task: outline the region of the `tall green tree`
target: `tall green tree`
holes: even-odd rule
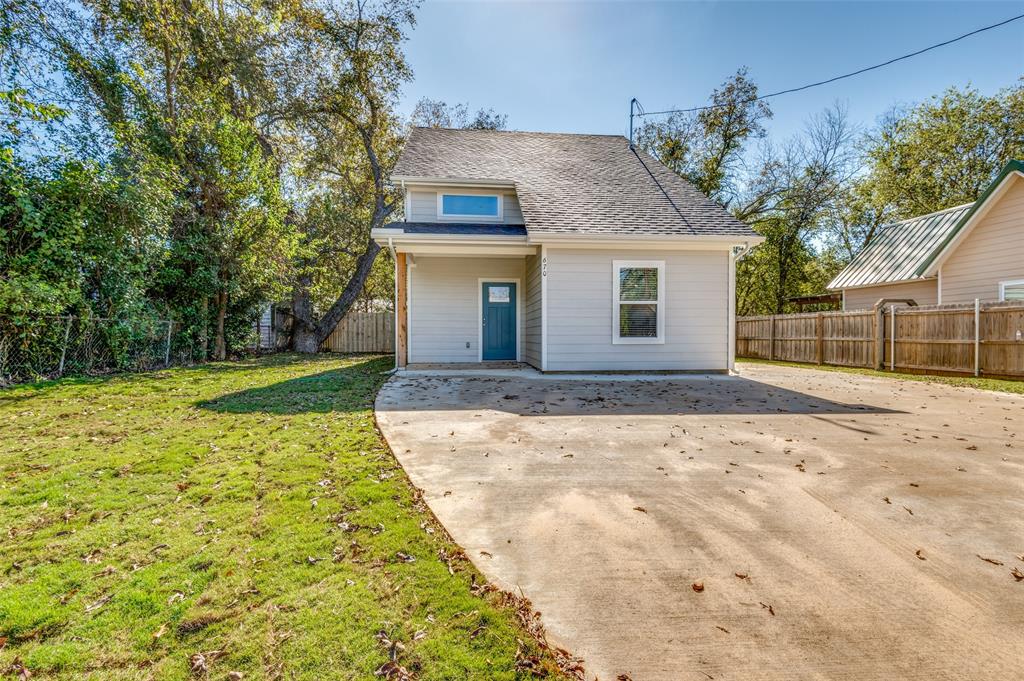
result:
[[[276,16],[260,2],[230,7],[199,2],[183,4],[161,0],[127,0],[116,3],[88,0],[84,5],[85,15],[54,9],[39,30],[64,58],[68,74],[81,89],[104,124],[115,148],[108,160],[126,174],[158,182],[172,193],[169,223],[166,227],[167,258],[152,290],[168,302],[197,345],[200,355],[223,359],[228,352],[224,327],[233,299],[253,300],[257,291],[270,295],[280,288],[292,245],[274,165],[265,152],[239,89],[255,81],[247,77],[259,35],[265,40]]]
[[[361,295],[381,248],[370,236],[371,230],[382,226],[401,206],[400,194],[387,178],[402,146],[402,125],[394,113],[400,87],[413,76],[401,49],[408,29],[414,25],[414,3],[403,0],[385,0],[379,3],[358,0],[321,9],[317,23],[323,28],[309,37],[301,69],[294,73],[290,88],[296,93],[295,118],[298,133],[307,140],[300,179],[313,189],[309,201],[299,203],[295,218],[302,234],[292,290],[293,350],[314,353]],[[317,280],[344,282],[327,307],[317,311],[314,303]],[[316,220],[326,205],[344,209],[332,211],[329,221]],[[326,192],[334,194],[331,202],[315,201]],[[337,264],[343,263],[344,276],[337,277]]]
[[[1024,157],[1024,79],[987,97],[972,87],[952,89],[910,108],[893,109],[884,116],[876,130],[869,133],[865,142],[867,172],[862,191],[868,194],[876,205],[890,206],[897,218],[903,219],[974,201],[1008,160]]]
[[[437,100],[424,97],[417,102],[411,116],[411,124],[420,127],[495,130],[507,130],[507,115],[496,112],[493,108],[485,109],[479,109],[471,116],[468,104],[464,103],[449,104],[442,100]]]
[[[707,105],[699,110],[674,113],[664,119],[645,122],[637,133],[638,144],[672,170],[688,180],[709,197],[729,208],[737,202],[741,183],[743,153],[749,142],[764,138],[766,133],[763,123],[773,115],[767,101],[757,99],[758,89],[744,66],[712,92]]]

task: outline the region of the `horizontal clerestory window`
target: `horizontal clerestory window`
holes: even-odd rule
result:
[[[438,193],[438,215],[443,218],[474,219],[496,220],[502,217],[502,201],[500,195],[474,194],[452,194]]]

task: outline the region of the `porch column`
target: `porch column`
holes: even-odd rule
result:
[[[404,368],[407,364],[408,330],[407,294],[408,287],[407,274],[408,276],[407,257],[405,252],[398,252],[396,256],[396,299],[395,303],[396,317],[396,368]]]

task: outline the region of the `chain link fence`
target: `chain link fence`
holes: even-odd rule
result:
[[[26,382],[75,375],[96,375],[125,371],[146,371],[178,364],[191,364],[193,360],[190,351],[173,353],[174,322],[166,320],[132,320],[69,316],[44,316],[26,320],[0,317],[0,387]]]

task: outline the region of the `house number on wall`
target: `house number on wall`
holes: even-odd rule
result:
[[[547,273],[547,269],[548,265],[546,257],[542,257],[542,277],[546,277]]]

